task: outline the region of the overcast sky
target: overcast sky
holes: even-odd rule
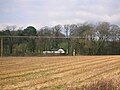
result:
[[[65,24],[78,23],[89,22],[106,21],[115,24],[120,25],[120,0],[0,0],[0,26],[9,25],[13,25],[24,26],[32,25],[38,28],[45,26],[51,26],[59,24]]]

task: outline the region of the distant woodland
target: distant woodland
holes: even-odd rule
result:
[[[76,24],[58,25],[51,27],[46,26],[37,30],[36,28],[32,26],[28,26],[28,27],[24,29],[20,27],[14,26],[7,26],[1,31],[0,32],[0,36],[28,36],[55,37],[53,38],[5,38],[3,39],[4,43],[4,55],[8,56],[12,55],[17,56],[38,55],[43,55],[43,51],[48,50],[57,50],[60,48],[64,49],[66,53],[66,55],[72,55],[73,51],[75,51],[76,55],[120,55],[120,26],[113,24],[108,23],[110,22],[99,22],[95,24],[89,23]],[[61,37],[63,38],[58,38]]]

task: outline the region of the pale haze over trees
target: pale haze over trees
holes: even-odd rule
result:
[[[104,21],[109,22],[113,24],[120,25],[120,0],[0,0],[0,28],[4,27],[6,25],[13,25],[22,26],[25,28],[28,26],[33,26],[38,29],[45,26],[54,26],[59,24],[63,25],[68,24],[90,22],[95,23],[99,21]]]

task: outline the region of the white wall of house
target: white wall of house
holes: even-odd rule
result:
[[[43,51],[43,54],[65,54],[65,51],[63,49],[59,49],[56,51]]]

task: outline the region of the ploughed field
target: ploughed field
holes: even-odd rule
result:
[[[56,57],[6,57],[0,58],[0,90],[44,90],[65,90],[70,88],[71,87],[80,87],[84,85],[87,85],[99,79],[104,78],[114,78],[117,80],[119,80],[120,76],[120,56],[65,56],[61,57],[60,56]],[[119,83],[118,87],[120,85]]]

